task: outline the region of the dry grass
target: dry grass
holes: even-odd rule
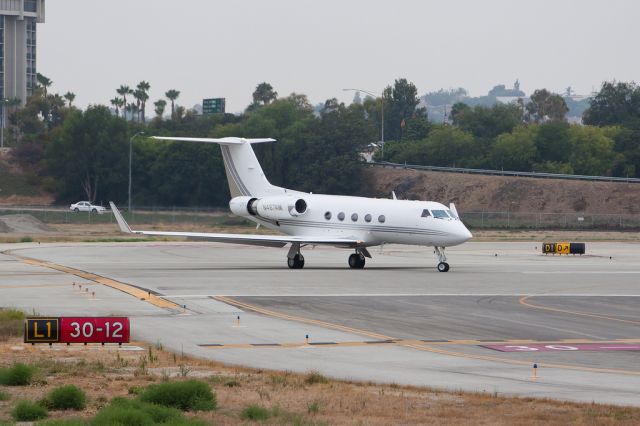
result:
[[[475,394],[460,392],[443,392],[430,389],[393,385],[362,384],[331,380],[308,380],[312,373],[306,375],[283,372],[264,371],[226,366],[218,363],[181,357],[157,348],[153,349],[153,362],[149,361],[148,345],[140,352],[118,351],[114,348],[94,349],[78,346],[59,346],[52,350],[45,346],[24,346],[16,339],[0,344],[0,367],[19,362],[39,365],[40,377],[36,384],[23,388],[6,388],[1,390],[11,395],[10,401],[0,402],[0,422],[9,419],[10,413],[18,399],[39,400],[58,385],[75,384],[88,394],[88,406],[79,415],[86,418],[91,417],[115,396],[132,398],[137,391],[150,384],[169,380],[198,379],[207,381],[217,393],[218,410],[208,413],[197,413],[198,418],[220,425],[246,424],[241,415],[247,407],[253,405],[268,408],[270,415],[265,424],[358,424],[377,425],[400,424],[441,424],[445,425],[472,424],[533,425],[598,424],[634,425],[640,423],[640,409],[592,404],[581,404],[548,400],[510,398],[492,394]],[[71,415],[60,411],[51,411],[51,418],[63,418]]]

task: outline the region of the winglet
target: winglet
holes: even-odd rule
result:
[[[109,202],[112,211],[115,217],[121,232],[126,233],[133,233],[133,232],[116,206],[113,202]]]

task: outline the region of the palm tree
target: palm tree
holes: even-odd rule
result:
[[[136,89],[133,94],[133,95],[136,100],[136,109],[138,113],[138,122],[142,121],[140,115],[143,111],[143,106],[146,101],[148,98],[148,94],[142,90],[138,89]]]
[[[54,82],[42,74],[38,73],[37,72],[36,77],[36,79],[42,88],[43,86],[45,98],[47,95],[47,90],[52,84]]]
[[[142,92],[141,93],[141,105],[142,121],[145,122],[146,120],[145,116],[146,106],[146,102],[149,98],[148,93],[149,88],[150,90],[150,83],[146,81],[142,81],[137,85],[137,89]]]
[[[174,118],[175,114],[175,108],[174,101],[179,97],[180,93],[181,92],[174,89],[171,89],[165,93],[165,95],[171,102],[171,115],[172,119]]]
[[[126,106],[127,105],[126,96],[133,93],[132,89],[127,85],[122,85],[116,90],[119,95],[121,95],[124,102],[124,106]],[[126,114],[123,113],[123,116],[126,120]]]
[[[155,112],[158,118],[161,119],[164,113],[165,108],[167,103],[164,99],[161,99],[153,103],[155,107]]]
[[[278,94],[274,91],[272,86],[269,83],[263,82],[258,84],[252,96],[255,104],[262,102],[263,105],[267,105],[271,102],[277,98]]]
[[[70,108],[72,107],[72,103],[76,96],[73,92],[68,92],[63,95],[63,96],[68,102]]]
[[[124,104],[123,98],[115,97],[114,98],[110,100],[111,105],[114,106],[114,107],[116,111],[116,116],[119,117],[119,108],[123,106]]]

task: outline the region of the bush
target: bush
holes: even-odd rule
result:
[[[241,418],[247,420],[254,420],[263,421],[268,419],[271,414],[269,410],[264,407],[257,405],[249,405],[243,409],[241,414]]]
[[[12,417],[17,421],[33,421],[45,418],[48,414],[46,409],[40,405],[31,402],[29,401],[23,400],[19,402],[11,413]]]
[[[7,401],[11,399],[11,395],[9,393],[2,390],[0,390],[0,401]]]
[[[25,236],[20,239],[20,242],[24,243],[29,242],[33,242],[33,241],[32,237],[28,236]]]
[[[100,410],[91,423],[94,426],[109,426],[114,425],[129,426],[140,426],[160,424],[182,425],[185,424],[199,424],[197,423],[188,421],[178,409],[143,402],[135,400],[132,401],[121,398],[115,398],[110,405]]]
[[[307,376],[304,381],[307,384],[311,385],[319,383],[328,383],[328,379],[317,371],[311,371]]]
[[[11,337],[16,337],[22,335],[24,331],[24,320],[25,316],[22,311],[11,309],[0,309],[0,340],[5,340]]]
[[[62,386],[55,389],[50,392],[47,399],[53,409],[62,410],[67,410],[71,409],[76,410],[83,410],[86,405],[86,396],[83,390],[73,385],[65,385],[67,386]]]
[[[15,363],[13,367],[0,369],[0,384],[4,385],[13,386],[24,386],[30,384],[33,376],[36,370],[35,367],[19,363]]]
[[[207,411],[216,409],[217,405],[216,395],[211,390],[209,386],[204,382],[193,380],[188,381],[174,382],[168,382],[155,385],[150,385],[139,397],[141,401],[165,406],[178,408],[182,410]]]

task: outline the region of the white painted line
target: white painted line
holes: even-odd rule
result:
[[[562,274],[579,274],[583,275],[594,274],[603,274],[610,275],[619,274],[626,275],[630,274],[631,275],[640,274],[640,271],[627,271],[595,270],[592,271],[588,270],[576,270],[574,271],[523,271],[522,274],[543,274],[547,275]]]
[[[432,297],[455,297],[459,296],[470,297],[523,297],[521,296],[538,297],[640,297],[640,294],[631,294],[617,293],[613,294],[585,293],[540,294],[520,293],[307,293],[243,293],[241,294],[225,293],[206,295],[201,294],[189,295],[164,295],[165,298],[191,298],[195,299],[200,298],[210,298],[219,296],[232,297],[413,297],[417,296]]]

